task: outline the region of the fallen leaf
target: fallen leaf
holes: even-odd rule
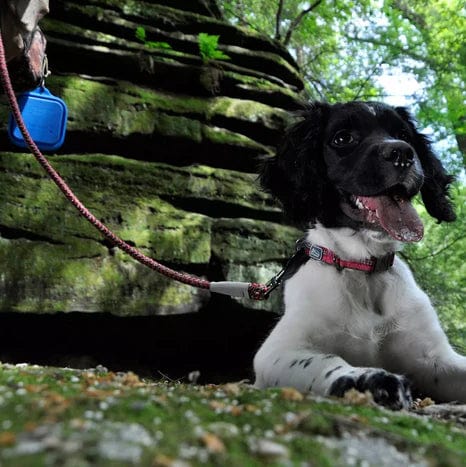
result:
[[[31,421],[24,423],[24,431],[29,432],[33,432],[37,427],[37,423]]]
[[[91,387],[86,389],[84,392],[87,396],[94,398],[101,399],[107,398],[113,395],[113,391],[107,390],[102,390]]]
[[[139,376],[132,372],[128,372],[123,375],[123,376],[121,380],[121,384],[131,387],[140,387],[145,386],[143,382],[140,380]]]
[[[363,393],[358,391],[354,388],[350,389],[350,390],[346,391],[343,398],[345,402],[355,405],[373,405],[374,403],[373,396],[368,390]]]
[[[0,433],[0,446],[11,446],[15,444],[16,442],[16,436],[13,432],[7,431],[5,431]]]
[[[28,384],[24,386],[25,390],[31,393],[38,393],[48,388],[48,386],[47,384],[37,385],[32,384]]]
[[[423,399],[416,399],[413,403],[413,408],[418,409],[427,407],[433,405],[435,405],[435,401],[434,401],[429,397],[427,397]]]
[[[223,384],[223,389],[226,393],[234,396],[238,396],[241,392],[241,389],[239,384],[237,383],[228,383],[224,385]]]
[[[285,400],[296,401],[302,401],[304,397],[303,394],[294,388],[289,387],[285,387],[281,389],[281,398]]]
[[[259,410],[259,407],[255,406],[257,405],[250,404],[246,404],[244,407],[247,412],[253,413]]]
[[[238,416],[242,414],[243,412],[243,408],[240,406],[232,406],[231,409],[230,413],[234,416]]]
[[[217,410],[224,410],[226,406],[226,403],[214,400],[209,402],[209,405],[212,409]]]
[[[220,454],[225,452],[225,446],[223,442],[217,435],[210,433],[205,433],[200,437],[208,451],[215,454]]]
[[[176,459],[174,459],[168,456],[161,454],[162,455],[157,455],[154,459],[152,465],[152,467],[171,467]]]

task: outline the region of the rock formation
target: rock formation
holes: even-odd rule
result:
[[[280,213],[269,197],[259,190],[255,175],[260,157],[271,154],[290,118],[288,111],[299,108],[303,84],[293,58],[276,43],[258,34],[225,23],[214,1],[182,1],[123,2],[115,0],[54,1],[51,12],[41,23],[48,40],[48,55],[52,75],[46,82],[48,89],[65,100],[69,109],[68,132],[63,148],[49,159],[84,203],[118,235],[169,266],[215,280],[266,281],[279,270],[299,234],[293,228],[280,225]],[[104,241],[98,232],[77,214],[30,155],[13,149],[3,130],[0,136],[0,254],[2,269],[0,284],[0,310],[30,312],[106,311],[121,315],[149,315],[199,311],[213,298],[206,292],[170,281],[142,266]],[[203,60],[199,54],[198,34],[219,35],[219,48],[229,60]],[[245,307],[273,308],[276,298],[265,302],[242,301]],[[152,46],[136,38],[136,28],[143,28]],[[8,110],[3,98],[0,107],[0,118],[6,122]]]

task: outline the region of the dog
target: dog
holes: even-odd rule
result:
[[[426,211],[439,221],[455,221],[455,215],[448,193],[449,184],[453,181],[433,152],[428,138],[417,130],[415,121],[406,108],[389,106],[381,103],[355,101],[341,104],[313,103],[300,114],[301,119],[289,129],[275,156],[264,162],[259,178],[262,187],[281,203],[285,214],[294,224],[306,227],[307,231],[286,269],[283,291],[284,313],[254,357],[255,386],[259,388],[291,386],[301,391],[323,396],[342,396],[352,388],[362,392],[369,391],[376,403],[394,409],[405,409],[411,406],[413,393],[429,396],[438,401],[466,401],[466,358],[455,352],[450,345],[427,295],[418,287],[408,266],[395,254],[405,242],[419,241],[423,235],[423,225],[412,204],[412,198],[420,192]]]

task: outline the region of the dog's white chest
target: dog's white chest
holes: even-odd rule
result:
[[[375,364],[381,345],[388,334],[397,327],[395,316],[386,309],[385,303],[386,288],[383,281],[359,271],[347,271],[339,272],[325,266],[308,263],[287,284],[285,298],[288,319],[299,321],[302,329],[306,328],[309,341],[325,353],[341,355],[353,364]]]

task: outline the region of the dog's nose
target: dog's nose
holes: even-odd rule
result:
[[[414,160],[414,151],[412,147],[407,143],[403,141],[395,141],[391,142],[386,142],[382,147],[382,155],[385,160],[392,162],[395,167],[409,167],[413,164]]]

